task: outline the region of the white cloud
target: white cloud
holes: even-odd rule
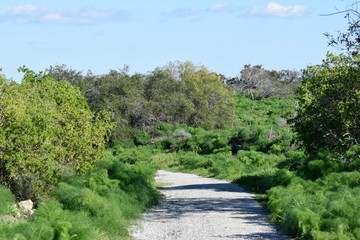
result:
[[[0,16],[3,15],[25,15],[35,13],[35,12],[40,9],[36,6],[29,4],[25,5],[21,5],[9,7],[2,9],[0,9]]]
[[[94,18],[100,18],[107,17],[111,15],[111,12],[102,10],[90,9],[85,9],[81,14],[81,16],[85,17]]]
[[[221,3],[219,3],[212,5],[210,8],[210,10],[215,12],[219,12],[223,11],[227,9],[227,6],[226,5]]]
[[[172,11],[170,14],[177,17],[182,17],[193,16],[197,15],[201,13],[201,10],[194,7],[184,7],[180,8],[177,8],[173,10]]]
[[[289,5],[287,6],[279,4],[274,2],[269,2],[266,6],[262,7],[254,7],[252,10],[252,14],[257,15],[267,16],[288,17],[296,17],[303,16],[306,12],[306,7],[302,5]]]
[[[172,10],[167,12],[163,12],[162,15],[167,18],[172,17],[174,17],[189,18],[193,20],[197,20],[201,19],[202,16],[206,14],[210,13],[229,12],[227,11],[231,10],[228,5],[221,3],[217,3],[212,5],[208,5],[207,7],[203,7],[187,6],[176,8]]]
[[[54,23],[63,23],[86,24],[91,24],[106,21],[122,20],[126,18],[126,14],[124,11],[114,10],[107,10],[91,8],[87,8],[65,9],[56,11],[28,4],[29,5],[21,5],[9,7],[0,10],[0,17],[7,20],[18,23],[35,23],[39,22]]]
[[[49,22],[55,22],[64,21],[66,18],[60,14],[58,13],[47,13],[49,14],[45,14],[42,18],[44,21]]]

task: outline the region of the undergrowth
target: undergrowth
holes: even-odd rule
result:
[[[153,182],[155,168],[145,162],[137,161],[128,162],[126,156],[115,151],[115,155],[109,151],[106,157],[100,161],[93,170],[82,176],[64,177],[60,183],[54,188],[51,194],[51,198],[41,200],[38,208],[29,221],[21,221],[13,222],[5,221],[0,223],[0,239],[43,240],[97,239],[101,240],[124,239],[129,238],[128,228],[134,219],[151,206],[157,203],[159,196]],[[4,203],[0,209],[1,214],[10,214],[8,207],[15,202],[13,196],[5,189],[0,188],[0,198]]]

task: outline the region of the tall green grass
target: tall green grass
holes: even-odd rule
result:
[[[2,185],[0,185],[0,215],[4,215],[12,213],[11,212],[12,205],[16,203],[15,198],[11,191]]]
[[[38,208],[29,221],[5,222],[0,222],[0,239],[55,240],[66,240],[75,239],[84,240],[93,239],[97,240],[130,239],[128,229],[133,220],[151,206],[157,203],[159,195],[153,183],[155,168],[140,161],[130,163],[126,162],[126,155],[131,153],[116,153],[114,156],[110,150],[106,157],[98,163],[95,169],[82,176],[64,177],[51,193],[52,198],[41,200]],[[1,187],[0,192],[5,194],[0,195],[0,199],[4,201],[4,206],[10,206],[14,201],[13,196],[5,189]],[[8,213],[7,207],[0,208],[1,213]]]
[[[292,236],[300,236],[304,238],[319,239],[360,239],[360,209],[359,205],[360,197],[360,172],[355,172],[350,172],[332,173],[315,181],[305,180],[299,177],[293,178],[288,186],[280,186],[270,189],[268,193],[270,199],[268,206],[271,211],[271,217],[281,223],[284,230]]]

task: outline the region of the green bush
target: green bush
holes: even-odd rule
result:
[[[302,170],[305,177],[312,179],[316,179],[320,177],[325,176],[333,172],[337,172],[341,171],[344,167],[343,166],[343,162],[336,159],[333,154],[323,150],[319,150],[316,154],[316,156],[306,159],[305,163],[303,167],[304,169]]]
[[[360,82],[358,78],[360,71],[358,58],[350,55],[336,55],[329,52],[321,65],[309,66],[304,72],[304,80],[300,88],[299,93],[300,106],[298,110],[298,114],[294,121],[294,128],[307,151],[312,154],[317,152],[320,149],[324,149],[329,152],[342,155],[354,145],[359,142],[360,136],[358,128],[359,124],[358,110],[360,105],[359,96]]]
[[[194,128],[183,126],[179,126],[172,130],[174,131],[157,145],[165,150],[176,151],[186,151],[195,152],[199,154],[210,154],[222,152],[228,152],[231,150],[231,146],[229,144],[229,140],[232,134],[232,131],[220,130],[212,130],[206,131],[200,128]]]
[[[194,135],[194,136],[186,140],[186,141],[182,147],[183,150],[196,152],[200,154],[210,154],[220,152],[226,152],[230,151],[230,146],[228,145],[228,141],[225,136],[220,136],[220,134],[215,134],[217,133],[209,132],[211,133],[206,133]]]
[[[232,181],[233,180],[237,178],[245,172],[245,166],[235,158],[230,155],[227,153],[219,153],[208,156],[212,161],[213,162],[211,166],[208,170],[211,175],[211,176],[219,178],[224,178]]]
[[[91,168],[94,162],[100,158],[104,150],[107,133],[111,128],[108,113],[100,112],[96,115],[90,110],[85,98],[79,90],[67,82],[59,82],[41,73],[37,74],[27,69],[23,69],[25,74],[21,84],[9,81],[0,83],[0,100],[2,105],[0,112],[2,119],[0,131],[0,148],[1,170],[0,181],[12,190],[19,200],[36,198],[46,193],[58,179],[59,175],[66,173],[82,173]]]
[[[240,185],[253,192],[261,194],[265,194],[270,188],[277,186],[287,186],[295,175],[295,174],[287,170],[280,170],[276,168],[265,168],[267,169],[260,170],[256,172],[245,173],[239,178],[234,180],[234,182]]]
[[[192,169],[205,168],[209,168],[213,165],[213,161],[207,157],[205,156],[203,156],[193,152],[183,152],[178,155],[180,167],[181,166],[184,169],[188,169],[188,170]]]
[[[247,168],[254,170],[260,168],[264,168],[264,166],[272,167],[277,165],[280,162],[284,160],[284,156],[283,155],[269,154],[252,150],[248,151],[241,150],[237,152],[237,159],[249,167]]]

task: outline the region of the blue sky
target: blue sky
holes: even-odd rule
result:
[[[105,0],[101,1],[87,0],[62,1],[48,0],[29,1],[9,0],[0,0],[0,26],[2,33],[0,49],[1,58],[0,65],[6,77],[19,81],[21,76],[17,71],[18,67],[24,65],[36,71],[44,70],[51,65],[64,64],[74,69],[86,72],[90,69],[96,74],[105,74],[111,69],[120,69],[125,65],[130,66],[130,72],[146,73],[159,66],[163,66],[172,61],[191,61],[195,64],[204,65],[211,70],[229,77],[237,76],[244,64],[261,64],[268,69],[302,69],[309,65],[321,63],[327,51],[336,51],[327,45],[327,40],[323,33],[327,32],[334,33],[338,30],[345,30],[347,25],[342,15],[326,16],[321,15],[344,9],[351,1],[287,0],[262,1],[238,0],[197,1],[183,0],[160,1],[138,0]]]

